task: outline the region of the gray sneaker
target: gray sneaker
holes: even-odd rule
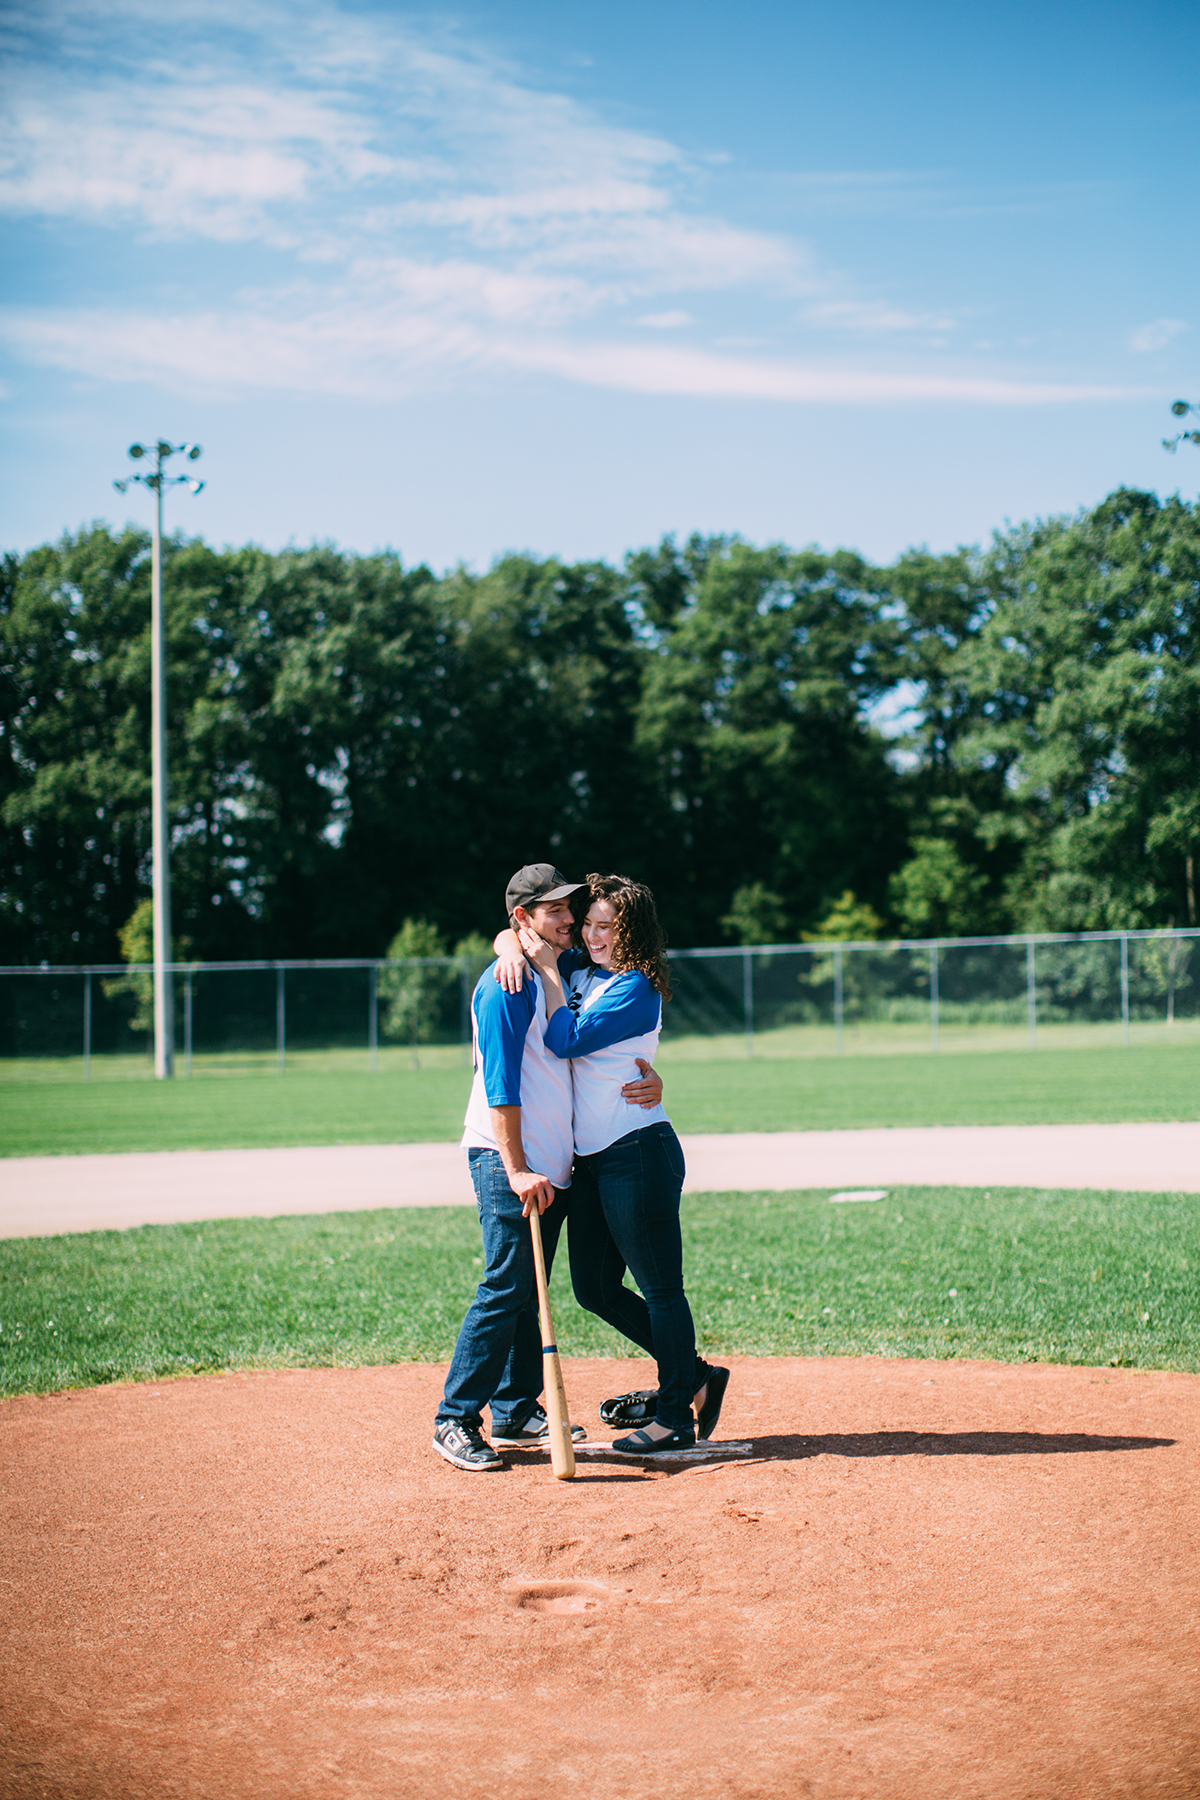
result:
[[[471,1472],[504,1469],[504,1463],[483,1437],[479,1426],[452,1420],[441,1420],[436,1423],[432,1446],[433,1450],[455,1467]]]
[[[493,1422],[492,1443],[503,1448],[546,1447],[549,1441],[549,1420],[544,1409],[538,1404],[520,1426],[499,1428]],[[586,1436],[586,1429],[579,1425],[571,1427],[571,1436],[574,1441],[582,1441]]]

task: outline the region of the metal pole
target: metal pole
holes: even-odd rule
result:
[[[936,1052],[939,1047],[939,946],[935,941],[930,947],[929,955],[930,961],[930,1011],[931,1049]]]
[[[173,981],[166,968],[172,959],[166,744],[166,710],[162,564],[163,453],[161,444],[156,450],[155,515],[152,544],[151,669],[152,680],[152,850],[155,1078],[170,1078],[174,1071],[174,1030]]]
[[[1026,941],[1026,966],[1027,1014],[1029,1049],[1034,1052],[1037,1046],[1036,1039],[1036,996],[1035,973],[1035,948],[1033,939],[1029,937]]]
[[[834,1008],[836,1051],[840,1054],[844,1052],[843,1029],[844,1010],[843,1005],[843,954],[841,944],[834,944]]]
[[[90,1081],[91,1043],[92,1027],[92,976],[90,970],[85,973],[84,982],[83,1026],[83,1060],[85,1081]]]
[[[285,972],[282,966],[276,966],[276,1052],[278,1072],[282,1075],[285,1071],[286,1053],[285,1028]]]
[[[155,500],[151,569],[152,797],[153,970],[155,1073],[158,1078],[170,1077],[174,1071],[174,983],[166,971],[172,959],[172,934],[169,860],[170,852],[166,750],[166,715],[165,634],[162,587],[163,486],[184,484],[199,494],[205,483],[184,476],[170,477],[165,470],[166,459],[180,451],[192,462],[202,454],[199,444],[174,446],[159,438],[153,448],[137,443],[129,447],[129,456],[136,462],[150,455],[153,459],[152,473],[131,475],[113,484],[123,494],[132,482],[154,490]]]
[[[754,1052],[753,1036],[754,1032],[752,955],[749,949],[744,948],[742,953],[743,967],[743,1005],[746,1058],[753,1058]]]
[[[465,957],[460,964],[461,1015],[461,1031],[464,1061],[469,1067],[472,1060],[471,990],[469,965]]]
[[[1120,969],[1121,991],[1122,1042],[1126,1047],[1129,1043],[1129,981],[1128,958],[1128,934],[1123,931],[1120,938],[1121,956]]]
[[[193,1045],[193,972],[190,968],[185,974],[185,1070],[187,1078],[192,1078]]]
[[[378,1006],[377,1002],[378,988],[378,965],[372,964],[369,970],[368,1025],[369,1066],[372,1072],[378,1072]]]

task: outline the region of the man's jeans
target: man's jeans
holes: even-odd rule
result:
[[[657,1359],[660,1392],[655,1421],[667,1429],[687,1434],[693,1430],[692,1398],[707,1379],[708,1365],[696,1352],[693,1320],[683,1287],[680,1198],[685,1169],[682,1149],[671,1125],[665,1121],[635,1130],[600,1152],[575,1158],[569,1237],[572,1284],[578,1301]],[[626,1268],[633,1274],[642,1294],[623,1285]]]
[[[493,1432],[521,1428],[533,1409],[543,1388],[543,1368],[530,1221],[522,1215],[522,1202],[511,1190],[500,1155],[494,1150],[471,1148],[467,1153],[478,1205],[486,1270],[461,1327],[437,1417],[481,1426],[483,1406],[491,1404]],[[566,1212],[569,1190],[556,1190],[554,1202],[541,1218],[541,1231],[548,1277]]]

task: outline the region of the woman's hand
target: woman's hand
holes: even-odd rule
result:
[[[520,992],[525,978],[526,966],[525,956],[516,933],[509,928],[498,933],[493,945],[498,960],[494,972],[494,978],[508,994],[516,994]]]
[[[556,975],[558,953],[552,945],[528,928],[522,927],[517,935],[520,946],[526,958],[544,974]]]

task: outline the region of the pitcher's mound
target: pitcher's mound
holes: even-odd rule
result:
[[[572,1483],[557,1483],[541,1455],[514,1451],[503,1474],[460,1474],[428,1448],[444,1370],[421,1365],[236,1375],[17,1400],[2,1407],[0,1791],[8,1800],[429,1800],[538,1799],[565,1784],[587,1800],[793,1800],[1195,1800],[1200,1780],[1200,1377],[1142,1372],[857,1360],[737,1359],[714,1453],[656,1465],[589,1454]],[[572,1413],[597,1438],[600,1399],[653,1381],[645,1363],[582,1361],[565,1367]]]

